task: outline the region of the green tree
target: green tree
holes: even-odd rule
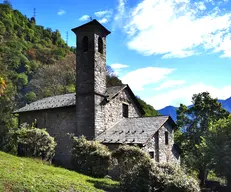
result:
[[[209,128],[209,124],[218,120],[222,118],[228,117],[229,113],[223,109],[220,103],[218,103],[217,99],[213,99],[208,92],[204,92],[197,94],[193,95],[192,102],[193,106],[189,108],[181,104],[177,112],[177,124],[179,129],[176,134],[176,141],[180,146],[182,150],[182,158],[183,162],[189,169],[198,171],[198,176],[201,181],[202,186],[207,176],[206,172],[208,164],[209,164],[209,160],[204,152],[199,149],[198,147],[202,141],[201,137],[205,136],[208,132]]]
[[[228,191],[231,191],[231,116],[230,114],[228,118],[221,119],[216,122],[210,124],[210,127],[209,132],[204,138],[203,142],[200,146],[202,151],[204,148],[204,152],[210,160],[210,168],[213,169],[218,176],[226,177]]]
[[[107,85],[105,86],[109,87],[114,86],[118,86],[123,85],[122,81],[117,77],[114,71],[111,67],[107,65],[106,68],[106,73],[107,71],[106,76],[106,83]]]
[[[39,69],[33,79],[30,81],[29,86],[35,93],[36,94],[38,99],[42,98],[46,96],[51,96],[68,93],[73,92],[76,90],[72,89],[75,84],[75,72],[76,64],[75,66],[76,61],[75,56],[74,54],[71,54],[67,56],[62,60],[58,61],[54,64],[52,65],[47,65]]]
[[[10,7],[11,9],[12,7],[12,5],[9,0],[3,0],[3,4],[4,4]]]
[[[0,90],[2,87],[2,93],[0,97],[0,150],[4,150],[7,151],[11,149],[5,147],[9,143],[9,140],[8,133],[10,132],[11,128],[15,126],[14,123],[14,119],[12,113],[12,111],[14,107],[14,99],[15,91],[11,81],[8,79],[9,73],[5,65],[0,61],[0,74],[1,80]]]
[[[140,98],[138,96],[137,98],[140,104],[145,112],[145,115],[143,115],[147,117],[152,116],[157,116],[161,114],[150,105],[148,104]]]
[[[0,96],[4,94],[4,90],[6,89],[6,83],[4,79],[4,77],[3,79],[0,75]]]

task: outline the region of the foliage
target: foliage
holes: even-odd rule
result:
[[[8,133],[10,132],[11,128],[15,126],[14,122],[14,118],[12,114],[12,112],[14,105],[14,95],[15,91],[11,81],[9,79],[9,74],[7,70],[5,65],[0,61],[0,76],[2,79],[2,94],[0,97],[0,150],[4,150],[8,151],[11,150],[7,147],[5,146],[8,144],[9,140]]]
[[[43,160],[47,160],[51,161],[55,154],[55,150],[56,142],[55,142],[53,137],[51,137],[45,129],[43,129],[35,128],[33,125],[31,126],[27,124],[22,124],[19,130],[18,129],[15,133],[17,144],[19,146],[18,153],[20,156],[35,157],[39,157],[43,159]]]
[[[0,191],[6,191],[10,192],[17,191],[39,192],[37,191],[48,192],[59,192],[63,191],[82,192],[88,191],[89,192],[93,192],[114,191],[119,188],[118,183],[109,179],[99,179],[90,177],[71,171],[65,169],[52,166],[48,165],[43,161],[30,159],[31,158],[21,158],[1,152],[0,153]]]
[[[227,184],[229,188],[230,191],[231,189],[231,116],[230,114],[228,118],[224,118],[210,124],[210,128],[208,133],[204,138],[204,143],[200,145],[201,148],[205,150],[205,152],[210,160],[210,168],[214,170],[217,175],[220,176],[225,177],[227,180]]]
[[[27,88],[27,84],[32,80],[35,79],[35,75],[37,72],[38,67],[42,67],[48,65],[55,64],[58,60],[62,59],[71,52],[69,47],[65,43],[62,39],[60,34],[58,30],[53,32],[50,28],[45,29],[41,26],[36,25],[34,19],[29,19],[23,15],[17,10],[13,10],[11,5],[10,5],[9,1],[4,1],[0,6],[0,56],[4,65],[6,66],[7,71],[9,74],[9,79],[16,88],[15,97],[15,102],[19,107],[31,101],[26,100],[29,97],[23,97],[29,92],[34,91]]]
[[[59,61],[54,65],[47,65],[39,69],[35,76],[35,78],[30,81],[29,87],[34,91],[37,96],[37,100],[48,96],[51,96],[73,92],[76,90],[70,87],[75,87],[75,75],[76,67],[75,62],[76,64],[75,56],[74,54],[70,54],[63,59]]]
[[[140,104],[145,112],[145,115],[143,115],[147,117],[152,116],[157,116],[161,114],[156,110],[153,108],[154,107],[148,104],[144,101],[138,97],[137,98]]]
[[[0,96],[3,95],[4,91],[6,88],[6,84],[5,80],[1,77],[0,78]]]
[[[193,106],[189,108],[181,104],[177,112],[177,119],[178,131],[176,135],[176,142],[179,144],[182,151],[182,154],[181,154],[183,162],[187,167],[188,169],[195,170],[199,173],[198,177],[203,183],[206,178],[206,172],[210,160],[204,151],[199,147],[202,142],[202,137],[208,134],[209,128],[209,124],[218,120],[221,118],[227,117],[229,113],[223,109],[220,103],[215,99],[211,98],[208,92],[203,92],[198,94],[193,95],[192,102]]]
[[[37,97],[35,93],[31,91],[31,92],[26,93],[25,96],[25,98],[29,101],[27,102],[32,102],[36,100]]]
[[[144,162],[148,162],[150,158],[149,157],[146,153],[138,148],[139,147],[134,146],[122,145],[117,149],[112,152],[112,157],[118,160],[118,164],[120,168],[121,173],[126,172],[128,172],[132,170],[134,166],[134,164],[141,164]]]
[[[187,176],[180,167],[167,164],[162,164],[154,163],[146,153],[137,147],[131,146],[125,146],[120,147],[114,151],[113,150],[112,156],[118,160],[118,164],[122,171],[120,177],[121,190],[129,192],[154,192],[158,191],[185,192],[196,192],[200,191],[199,186],[197,181],[191,177]]]
[[[8,1],[10,0],[3,0],[3,4],[4,4],[12,8],[12,6],[10,2]]]
[[[72,163],[76,171],[89,175],[97,177],[102,177],[108,174],[107,173],[107,172],[110,167],[111,163],[111,154],[108,148],[104,145],[103,145],[96,141],[89,141],[83,136],[79,138],[73,137],[72,158]]]
[[[111,67],[107,65],[106,68],[106,86],[109,87],[114,86],[118,86],[123,85],[122,81],[118,78],[114,71]]]
[[[0,134],[0,150],[8,151],[12,149],[9,145],[9,134],[12,130],[12,128],[17,127],[15,119],[12,113],[13,110],[35,100],[35,91],[28,88],[28,83],[35,78],[38,68],[57,62],[57,60],[63,58],[71,52],[69,48],[62,39],[60,33],[57,31],[53,32],[41,26],[36,25],[34,21],[30,20],[17,10],[13,10],[12,6],[8,0],[4,0],[2,5],[0,3],[0,79]],[[45,39],[47,43],[43,43]]]

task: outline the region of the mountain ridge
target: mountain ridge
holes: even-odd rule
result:
[[[174,121],[178,120],[177,119],[177,116],[176,112],[179,107],[175,107],[175,106],[170,105],[168,106],[167,106],[163,108],[158,110],[158,112],[162,115],[167,115],[171,116]],[[224,100],[220,99],[218,99],[218,102],[221,103],[222,107],[228,111],[230,114],[231,112],[231,97],[228,98]],[[190,107],[193,105],[190,105],[186,107]]]

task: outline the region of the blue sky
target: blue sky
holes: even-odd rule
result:
[[[134,92],[143,99],[157,109],[170,105],[179,106],[180,103],[190,105],[192,94],[204,91],[209,91],[214,98],[225,99],[231,96],[231,2],[227,0],[141,0],[68,0],[64,1],[58,0],[10,0],[14,8],[19,10],[28,17],[33,17],[33,8],[36,8],[36,18],[37,24],[52,28],[54,30],[58,29],[61,33],[63,38],[66,39],[66,33],[68,30],[68,42],[69,46],[75,46],[75,37],[71,29],[89,21],[89,17],[98,20],[112,32],[107,39],[107,64],[113,68],[119,77],[124,83],[128,83]]]

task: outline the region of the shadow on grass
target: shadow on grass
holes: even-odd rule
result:
[[[120,189],[119,184],[109,184],[102,181],[92,180],[94,179],[90,179],[88,180],[87,181],[87,182],[95,184],[94,185],[94,187],[105,191],[108,192],[120,192]]]

